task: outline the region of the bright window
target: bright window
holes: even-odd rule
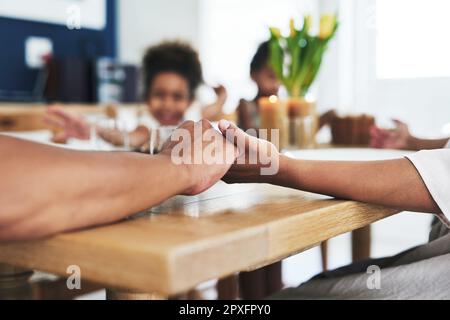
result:
[[[450,0],[376,0],[377,48],[377,78],[382,79],[407,78],[450,77]]]

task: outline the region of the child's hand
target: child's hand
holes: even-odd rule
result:
[[[59,129],[60,129],[53,138],[54,141],[64,141],[70,138],[76,138],[82,140],[90,140],[90,129],[89,125],[85,119],[80,116],[69,113],[65,111],[61,108],[56,106],[48,108],[44,120],[48,124]]]
[[[97,135],[105,141],[106,141],[115,146],[124,146],[125,144],[125,135],[129,133],[125,133],[120,130],[116,129],[110,129],[108,128],[96,127]]]
[[[217,96],[217,100],[223,103],[225,103],[225,102],[227,98],[227,92],[226,88],[222,85],[220,85],[216,87],[213,87],[213,89]]]
[[[235,161],[238,155],[238,151],[231,142],[227,141],[217,130],[213,128],[210,122],[206,120],[203,120],[198,122],[188,121],[184,123],[177,129],[173,133],[170,139],[164,145],[160,155],[167,156],[172,163],[180,166],[180,170],[185,169],[188,175],[189,186],[183,193],[187,195],[195,195],[208,189],[221,179]],[[179,172],[183,175],[183,170]]]
[[[223,135],[237,146],[239,150],[239,155],[235,162],[223,179],[226,183],[270,183],[272,179],[278,172],[279,167],[280,155],[276,147],[269,141],[257,138],[246,133],[234,124],[222,119],[219,123],[219,128]]]
[[[370,134],[371,136],[370,146],[375,148],[390,149],[411,149],[411,144],[412,136],[409,131],[408,126],[404,123],[398,120],[394,120],[396,128],[392,130],[383,129],[375,126],[371,128]]]

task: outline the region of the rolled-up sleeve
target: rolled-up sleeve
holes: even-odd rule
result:
[[[450,218],[450,149],[443,149],[439,150],[420,151],[406,157],[413,163],[423,180],[431,195],[441,210],[449,220]]]

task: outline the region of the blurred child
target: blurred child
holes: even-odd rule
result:
[[[214,88],[218,99],[208,106],[202,106],[200,102],[196,101],[196,93],[203,81],[201,64],[197,53],[188,43],[177,42],[165,42],[149,48],[143,57],[143,78],[144,98],[149,111],[142,119],[141,123],[129,136],[130,147],[136,148],[144,144],[149,140],[150,128],[160,126],[175,126],[186,120],[212,119],[220,113],[227,96],[225,88],[221,86]],[[51,107],[48,111],[47,121],[64,129],[53,139],[65,141],[67,138],[90,139],[90,129],[85,119],[67,113],[60,108]],[[117,145],[123,145],[122,135],[108,130],[100,130],[99,135],[105,140]]]
[[[265,41],[259,46],[250,64],[250,76],[257,86],[257,94],[252,101],[241,100],[238,107],[238,126],[244,130],[252,129],[259,129],[260,125],[260,118],[258,100],[262,97],[269,97],[273,95],[278,95],[281,84],[272,68],[269,64],[269,42]],[[241,292],[242,299],[261,299],[281,289],[282,287],[282,264],[280,262],[252,272],[241,273],[239,277]],[[319,121],[319,128],[329,123],[336,114],[334,109],[320,116]]]
[[[258,100],[262,97],[268,97],[273,95],[277,95],[281,85],[275,73],[269,65],[268,63],[269,57],[269,42],[266,41],[259,46],[251,62],[250,69],[250,76],[257,86],[257,96],[251,101],[242,99],[239,104],[237,111],[238,111],[238,124],[242,129],[247,130],[253,128],[257,129],[260,125],[259,109]]]
[[[269,97],[273,95],[278,95],[281,84],[276,75],[269,64],[269,42],[265,41],[259,46],[251,62],[250,69],[250,76],[257,86],[257,96],[251,101],[241,100],[237,110],[238,110],[238,126],[245,131],[251,128],[258,129],[260,126],[260,120],[258,100],[262,97]],[[329,123],[336,114],[334,110],[330,110],[319,117],[319,128],[320,128]]]

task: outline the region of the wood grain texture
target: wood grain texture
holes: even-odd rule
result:
[[[51,129],[43,120],[45,114],[48,107],[47,105],[39,104],[0,104],[0,131],[9,132],[42,130],[47,129]],[[86,115],[89,114],[105,114],[111,117],[115,116],[115,106],[88,105],[74,104],[59,105],[67,111],[74,113]],[[126,106],[124,105],[119,107],[140,108],[139,106],[133,105]]]
[[[242,185],[228,186],[221,183],[206,194],[195,197],[176,197],[153,209],[151,214],[142,214],[117,224],[60,235],[40,241],[0,245],[0,262],[53,273],[65,276],[68,265],[80,265],[83,279],[103,284],[108,287],[136,292],[151,292],[166,296],[184,292],[206,280],[225,277],[236,272],[252,270],[305,250],[337,235],[363,227],[398,212],[391,209],[348,201],[334,200],[323,196],[267,185]]]

